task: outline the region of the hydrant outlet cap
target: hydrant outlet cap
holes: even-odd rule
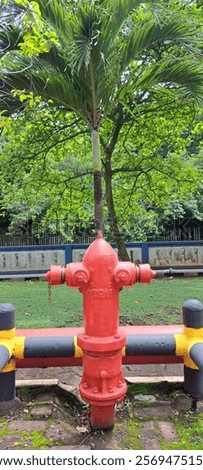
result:
[[[64,276],[63,275],[64,270],[63,269],[61,266],[53,266],[55,265],[51,266],[50,271],[46,273],[44,277],[48,280],[49,284],[53,285],[59,285],[63,283],[64,282],[63,279]]]
[[[149,264],[142,264],[140,265],[139,266],[139,282],[142,283],[150,283],[151,279],[153,279],[156,275],[155,271],[152,270]]]

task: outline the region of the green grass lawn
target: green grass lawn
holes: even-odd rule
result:
[[[65,285],[52,287],[51,304],[48,300],[48,286],[46,282],[40,281],[15,282],[3,281],[0,284],[0,303],[10,302],[16,307],[16,328],[38,328],[59,327],[78,326],[82,325],[82,295],[75,289],[64,286]],[[120,294],[120,323],[125,324],[182,324],[182,318],[181,309],[183,302],[193,297],[203,302],[203,278],[186,279],[182,278],[170,280],[166,279],[160,280],[153,280],[150,285],[142,285],[138,284],[133,287],[124,289]]]

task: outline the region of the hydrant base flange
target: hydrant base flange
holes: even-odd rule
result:
[[[110,406],[124,399],[127,391],[127,386],[125,382],[120,383],[118,390],[116,387],[110,386],[109,389],[104,392],[99,392],[96,387],[90,388],[88,389],[84,386],[87,384],[82,381],[79,386],[79,389],[82,399],[86,402],[92,405],[100,407],[105,407],[106,405]]]

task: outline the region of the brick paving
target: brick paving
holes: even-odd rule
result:
[[[176,441],[176,442],[180,440],[179,436],[176,429],[174,425],[171,421],[163,421],[159,420],[158,422],[158,426],[164,440],[169,443]]]
[[[61,402],[57,393],[49,392],[46,390],[43,397],[43,393],[32,398],[30,402],[26,402],[21,401],[21,406],[15,412],[13,408],[9,414],[7,406],[4,414],[1,406],[1,420],[6,420],[1,423],[0,432],[0,449],[48,449],[52,450],[57,449],[111,449],[141,449],[145,450],[154,449],[161,449],[163,441],[166,449],[173,441],[178,442],[180,438],[172,420],[173,414],[177,414],[177,411],[172,404],[167,399],[150,403],[140,402],[136,402],[136,396],[131,399],[134,404],[131,408],[130,415],[127,411],[131,405],[131,401],[124,401],[120,411],[116,411],[115,425],[113,430],[106,432],[91,432],[89,427],[87,411],[83,412],[81,403],[79,401],[79,407],[74,405],[74,413],[71,405],[69,405],[69,393],[65,405],[63,396]],[[136,420],[135,429],[128,440],[128,424],[133,422],[133,418]],[[5,434],[1,433],[5,426]],[[71,410],[71,414],[66,410]],[[77,403],[78,398],[75,397]]]
[[[161,445],[159,440],[156,434],[153,421],[145,421],[141,426],[141,431],[140,436],[143,450],[144,450],[155,449],[153,450],[161,449]]]
[[[115,424],[115,429],[106,433],[87,433],[81,434],[68,422],[57,423],[41,420],[34,421],[18,420],[14,420],[8,424],[5,435],[0,437],[0,449],[35,449],[39,448],[48,449],[107,449],[114,449],[141,448],[144,450],[155,449],[162,449],[162,440],[166,443],[176,442],[180,439],[174,424],[170,421],[164,419],[156,421],[149,419],[141,422],[139,431],[137,435],[137,445],[140,447],[135,447],[122,444],[123,440],[121,435],[117,431],[117,427]],[[33,442],[34,432],[38,431],[46,440],[44,445],[42,439],[42,446],[36,447]],[[87,441],[84,447],[83,441]]]
[[[163,381],[163,386],[159,386],[160,394],[142,396],[139,392],[127,396],[126,400],[117,407],[114,430],[106,432],[92,432],[89,426],[89,419],[87,407],[81,401],[76,388],[82,373],[78,369],[76,375],[70,372],[72,388],[67,386],[67,391],[56,385],[49,387],[34,387],[26,391],[25,387],[18,389],[18,399],[1,406],[0,411],[1,420],[0,425],[0,449],[20,449],[41,449],[60,450],[79,449],[83,450],[94,449],[140,449],[147,450],[168,449],[175,441],[176,445],[180,441],[180,437],[174,423],[173,417],[180,413],[186,413],[191,410],[192,400],[183,393],[171,401],[167,392],[168,384]],[[203,402],[198,403],[198,412],[203,412]],[[167,376],[169,369],[164,369]],[[129,367],[127,374],[131,372]]]

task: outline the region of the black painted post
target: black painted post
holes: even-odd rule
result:
[[[15,310],[12,304],[5,304],[1,303],[0,306],[0,370],[0,402],[8,401],[14,399],[16,395],[15,388],[15,360],[10,357],[11,353],[8,347],[8,340],[12,340],[15,335]]]
[[[202,358],[203,350],[203,305],[199,301],[195,299],[187,300],[183,305],[183,315],[184,333],[188,340],[189,348],[188,355],[184,359],[184,385],[185,391],[189,393],[194,400],[202,399],[203,395],[203,356]]]

